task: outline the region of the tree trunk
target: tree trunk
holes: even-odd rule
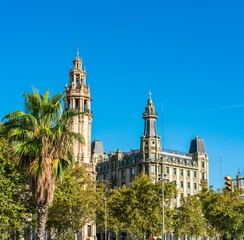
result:
[[[44,237],[46,224],[48,213],[48,205],[41,202],[41,203],[38,204],[38,228],[36,236],[37,238],[35,239],[40,240],[44,240]]]

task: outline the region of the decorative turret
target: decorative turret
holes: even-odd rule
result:
[[[237,187],[242,189],[242,176],[239,168],[238,170],[238,174],[237,172],[236,179]]]
[[[157,134],[156,123],[157,117],[158,119],[158,115],[155,111],[155,108],[152,101],[151,94],[152,93],[149,93],[149,97],[145,108],[145,111],[142,116],[144,120],[144,134],[141,138],[141,145],[140,150],[143,156],[143,159],[148,160],[156,161],[160,156],[161,149],[160,138]]]
[[[155,108],[152,101],[151,94],[152,93],[149,93],[149,97],[145,108],[145,113],[143,113],[143,118],[145,121],[144,132],[144,136],[147,137],[155,137],[157,135],[156,126],[156,119],[158,118],[158,114],[155,112]]]
[[[90,165],[91,159],[91,126],[92,122],[91,105],[90,88],[86,84],[86,71],[82,71],[82,61],[79,55],[78,50],[76,56],[73,61],[73,68],[71,68],[69,74],[70,78],[69,85],[66,85],[66,90],[65,105],[66,109],[70,109],[75,108],[82,112],[87,113],[75,118],[72,125],[72,130],[83,135],[86,144],[76,142],[74,145],[74,153],[76,157],[78,162],[83,162]]]
[[[193,160],[197,162],[198,166],[198,174],[199,172],[198,180],[200,187],[204,181],[207,187],[208,181],[208,156],[206,152],[203,139],[202,139],[197,136],[193,140],[192,138],[190,146],[189,153],[192,157]]]

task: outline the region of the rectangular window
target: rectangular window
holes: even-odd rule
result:
[[[194,184],[194,188],[196,191],[197,187],[197,184],[195,182]]]
[[[180,181],[180,187],[183,188],[184,186],[183,181]]]
[[[75,99],[75,108],[78,109],[79,109],[79,99]]]
[[[169,167],[166,167],[166,174],[169,174]]]
[[[187,188],[190,189],[190,182],[187,182]]]
[[[92,231],[92,226],[90,225],[88,225],[87,228],[87,236],[90,237],[92,236],[92,232],[91,229]]]
[[[78,87],[79,83],[79,77],[76,77],[76,84]]]
[[[205,174],[203,172],[202,174],[202,180],[206,179],[205,178]]]
[[[130,170],[131,175],[135,175],[135,170],[136,169],[132,168]]]
[[[187,170],[187,176],[190,177],[190,170]]]
[[[202,162],[202,168],[206,167],[205,166],[204,162]]]
[[[176,168],[173,168],[172,170],[174,175],[176,175]]]
[[[151,165],[151,172],[154,173],[156,172],[156,165]]]
[[[174,186],[176,186],[176,180],[173,181]]]
[[[195,170],[194,172],[194,178],[198,177],[197,176],[197,174]]]
[[[145,165],[145,173],[148,174],[149,172],[149,166],[147,165]]]
[[[152,153],[151,156],[151,158],[153,161],[156,160],[156,153]]]
[[[183,169],[180,169],[180,176],[183,176]]]

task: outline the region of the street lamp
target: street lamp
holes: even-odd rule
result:
[[[165,181],[164,177],[167,176],[163,174],[163,166],[162,168],[162,174],[159,174],[159,178],[160,177],[159,179],[162,181],[162,240],[164,240],[164,227],[165,223],[164,210],[164,179]]]
[[[106,195],[104,198],[105,207],[105,211],[104,213],[105,221],[104,219],[105,223],[104,221],[105,229],[105,240],[107,240],[107,211],[106,213],[107,206]]]
[[[105,234],[105,240],[107,240],[107,199],[106,194],[108,189],[107,189],[109,185],[109,180],[108,180],[105,185],[105,195],[103,199],[104,201],[104,208],[105,206],[104,213],[104,220]]]

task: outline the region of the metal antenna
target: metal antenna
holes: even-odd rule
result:
[[[164,149],[164,145],[165,141],[163,140],[165,140],[164,133],[164,114],[163,103],[161,106],[162,123],[162,142],[161,140],[162,144],[162,148]]]

